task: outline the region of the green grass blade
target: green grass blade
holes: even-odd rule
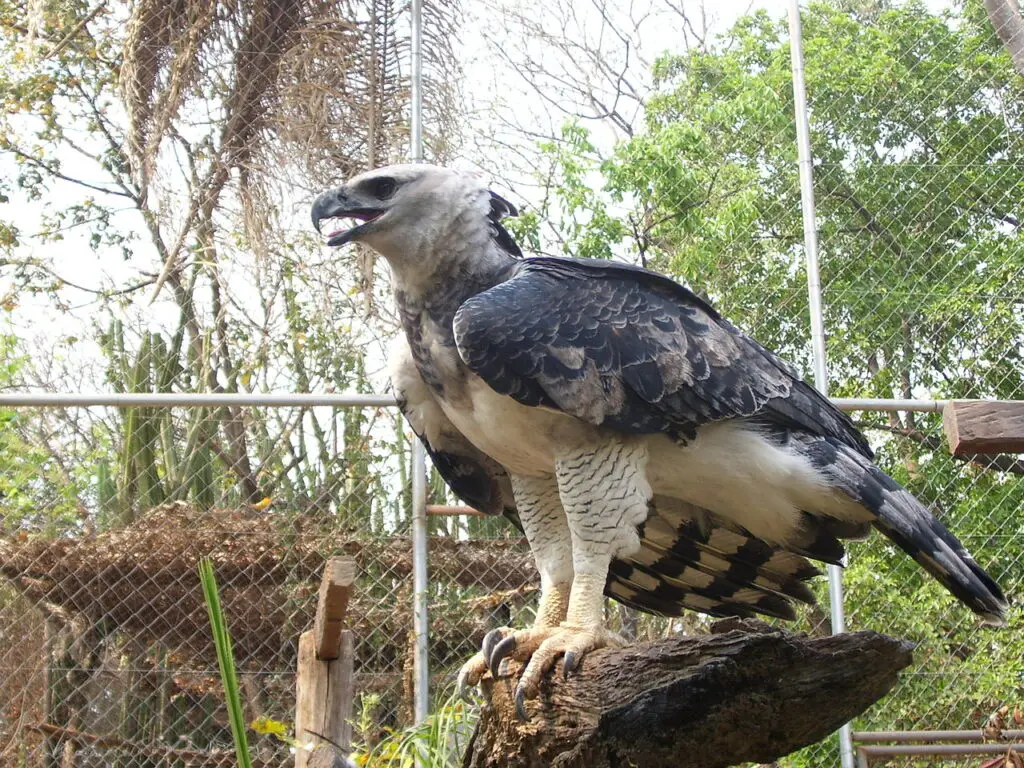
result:
[[[242,768],[252,768],[247,740],[246,727],[241,701],[240,691],[229,632],[220,602],[218,589],[212,564],[208,558],[202,558],[199,564],[199,574],[213,634],[221,677],[224,688],[230,726],[235,746],[238,764]]]

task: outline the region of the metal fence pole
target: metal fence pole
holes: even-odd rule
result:
[[[47,407],[62,408],[85,407],[145,407],[160,408],[183,407],[288,407],[303,408],[326,407],[393,407],[398,403],[392,394],[382,395],[356,393],[263,393],[259,392],[225,393],[182,393],[172,392],[150,393],[131,393],[101,392],[91,393],[69,392],[5,392],[0,395],[0,407]]]
[[[426,479],[425,450],[419,439],[414,437],[412,455],[412,502],[413,506],[412,525],[414,625],[415,646],[414,655],[414,719],[417,724],[423,721],[429,713],[429,672],[427,568],[428,537],[426,507]]]
[[[410,127],[410,154],[412,162],[416,163],[423,162],[422,107],[423,101],[422,78],[422,0],[412,0],[411,9],[411,55],[410,92],[411,104]]]
[[[415,640],[414,663],[414,720],[418,725],[429,715],[429,667],[427,579],[428,538],[426,510],[426,467],[424,447],[418,439],[414,439],[412,454],[412,488],[413,518],[412,522],[414,593],[414,628]],[[422,0],[412,0],[411,11],[410,156],[413,163],[423,162],[422,107],[423,96],[422,83]]]
[[[816,215],[813,182],[813,171],[806,97],[799,0],[791,0],[789,7],[789,27],[801,195],[810,313],[815,385],[823,395],[828,395],[828,381],[818,253]],[[833,634],[846,631],[840,566],[828,565],[830,614]],[[839,731],[840,760],[843,768],[855,768],[850,724],[846,723]]]
[[[319,407],[393,407],[398,404],[393,396],[356,393],[86,393],[55,392],[20,393],[0,393],[0,407],[78,408],[103,407],[155,407],[160,408],[183,407],[221,407],[225,406],[263,408],[290,407],[302,408]],[[908,411],[918,412],[940,413],[949,401],[924,399],[914,400],[875,398],[832,398],[832,402],[843,411],[903,412]]]

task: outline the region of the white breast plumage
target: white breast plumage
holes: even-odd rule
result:
[[[565,445],[584,444],[596,438],[596,430],[569,416],[549,409],[527,407],[504,395],[497,393],[478,377],[470,374],[462,393],[467,401],[456,404],[440,400],[441,407],[454,425],[476,446],[513,472],[528,475],[553,472],[556,451],[565,449]]]

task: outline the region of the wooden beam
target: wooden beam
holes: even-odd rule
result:
[[[346,754],[350,746],[352,735],[351,723],[354,699],[353,672],[354,661],[353,636],[349,629],[340,632],[340,656],[332,661],[317,659],[315,633],[309,630],[301,635],[299,641],[296,687],[296,710],[295,717],[296,739],[301,746],[295,750],[295,768],[304,768],[319,765],[325,756],[316,754],[322,750],[330,752],[332,756],[326,765],[334,765],[334,751]]]
[[[466,506],[446,505],[426,505],[426,514],[429,516],[457,516],[461,515],[472,516],[488,516],[483,513],[471,507]]]
[[[350,557],[334,557],[327,561],[322,578],[313,631],[316,641],[316,656],[322,660],[339,659],[341,635],[356,574],[356,561]]]
[[[983,454],[988,455],[1004,453],[1024,453],[1024,401],[951,401],[944,407],[943,414],[944,429],[951,453],[956,456]]]

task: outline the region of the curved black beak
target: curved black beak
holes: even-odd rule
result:
[[[343,187],[327,191],[319,195],[314,202],[311,209],[311,216],[313,225],[317,232],[321,233],[321,223],[323,219],[347,215],[346,204],[348,200],[345,189]]]
[[[371,222],[384,213],[383,209],[362,205],[349,195],[344,187],[322,193],[314,202],[311,211],[312,223],[317,232],[321,232],[321,221],[335,217],[348,217],[363,222],[347,230],[332,232],[326,244],[331,247],[343,245],[366,231]]]

